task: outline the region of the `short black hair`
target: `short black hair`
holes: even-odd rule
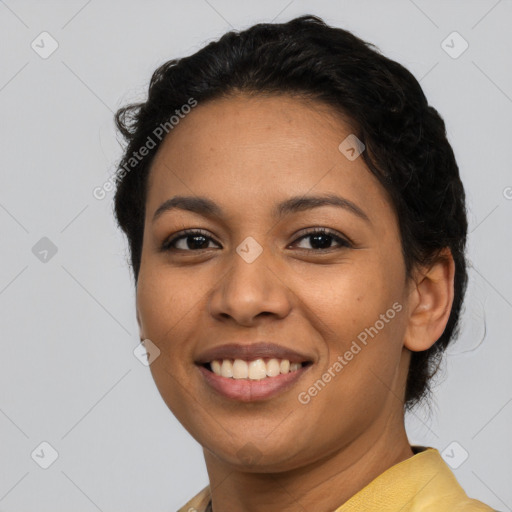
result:
[[[116,126],[128,143],[116,173],[115,216],[129,243],[133,275],[137,284],[142,248],[147,184],[151,163],[163,139],[161,126],[169,133],[173,125],[168,120],[193,101],[201,103],[239,93],[253,95],[273,93],[294,95],[322,102],[351,121],[354,133],[367,147],[362,156],[367,166],[387,191],[397,214],[407,277],[416,264],[427,265],[439,258],[442,250],[449,247],[455,263],[454,298],[448,322],[442,336],[426,351],[412,353],[405,394],[405,408],[409,409],[430,395],[430,380],[438,369],[445,349],[458,332],[458,323],[468,279],[465,254],[467,227],[465,193],[453,151],[447,139],[444,121],[433,107],[429,105],[420,85],[411,73],[400,64],[386,57],[373,45],[362,40],[347,30],[330,26],[317,16],[305,15],[284,23],[260,23],[241,31],[230,31],[190,56],[167,61],[152,73],[147,101],[119,108],[115,116]],[[153,148],[140,158],[139,151],[151,138]]]

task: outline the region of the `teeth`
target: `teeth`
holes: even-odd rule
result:
[[[233,364],[233,378],[238,379],[245,379],[248,377],[249,371],[248,365],[246,361],[240,359],[236,359]]]
[[[222,373],[221,369],[222,367],[221,362],[217,360],[215,360],[211,362],[211,365],[212,371],[218,375],[221,375]]]
[[[260,359],[246,361],[241,359],[229,360],[231,359],[215,360],[210,363],[210,367],[213,373],[228,378],[240,379],[259,380],[269,377],[274,377],[283,374],[299,370],[304,365],[301,363],[291,363],[286,359],[281,360],[274,358],[268,360]]]
[[[248,364],[248,373],[249,379],[254,380],[259,380],[267,377],[267,370],[265,362],[261,358],[256,360],[252,361]]]
[[[276,376],[280,374],[280,363],[278,359],[271,359],[267,362],[266,367],[266,374],[267,376],[272,377]]]
[[[228,378],[233,377],[233,365],[231,361],[229,360],[223,360],[221,366],[220,375],[221,375]],[[212,369],[214,372],[213,368],[213,364]]]

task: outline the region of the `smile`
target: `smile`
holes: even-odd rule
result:
[[[267,361],[260,359],[249,361],[238,359],[233,360],[217,360],[198,366],[204,380],[208,387],[225,398],[243,402],[251,402],[267,400],[280,394],[292,387],[312,365],[310,362],[298,363],[291,363],[287,360],[271,359]]]
[[[207,387],[226,398],[239,401],[246,402],[265,400],[275,396],[287,390],[303,376],[313,364],[314,357],[280,345],[265,342],[255,343],[234,343],[210,348],[198,356],[195,360],[196,366],[200,372]]]
[[[232,359],[214,360],[209,364],[209,369],[215,374],[226,378],[258,380],[269,378],[274,378],[279,375],[286,374],[299,370],[305,363],[292,363],[287,359],[280,359],[274,358],[268,359],[258,358],[251,361],[240,359],[230,360]]]

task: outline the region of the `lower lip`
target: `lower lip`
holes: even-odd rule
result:
[[[273,397],[289,388],[301,378],[311,365],[307,365],[297,370],[284,374],[259,380],[241,379],[228,378],[220,376],[202,366],[198,366],[199,371],[201,372],[207,384],[220,394],[228,398],[244,402],[260,401]]]

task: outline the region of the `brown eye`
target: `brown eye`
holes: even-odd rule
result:
[[[313,230],[302,235],[295,243],[298,241],[309,240],[309,244],[312,248],[304,247],[298,247],[301,249],[320,251],[333,249],[332,242],[338,244],[338,248],[343,247],[352,247],[349,242],[338,235],[324,228]]]
[[[176,250],[185,251],[195,251],[209,249],[210,241],[218,245],[212,238],[200,230],[187,230],[167,241],[162,246],[162,251],[172,251]]]

